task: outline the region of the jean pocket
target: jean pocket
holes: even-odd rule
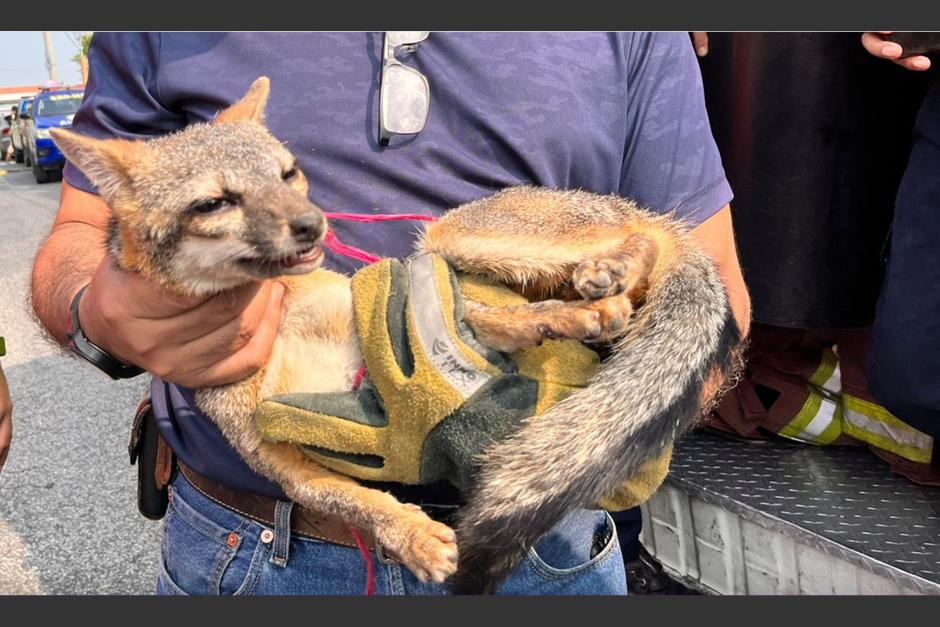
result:
[[[223,526],[194,507],[203,503],[189,504],[176,489],[172,496],[165,521],[161,551],[161,570],[158,581],[158,590],[168,594],[211,595],[249,594],[256,585],[269,545],[259,541],[261,526],[250,519],[232,516],[228,510],[213,518],[227,520],[231,524]],[[220,507],[213,503],[209,507]]]
[[[548,579],[559,579],[568,578],[586,572],[604,562],[618,545],[615,522],[606,511],[582,511],[571,514],[550,533],[529,550],[526,560],[537,574]]]
[[[158,574],[155,594],[159,596],[166,596],[187,595],[189,594],[177,585],[172,579],[167,572],[165,560],[161,559],[159,566],[159,570]]]

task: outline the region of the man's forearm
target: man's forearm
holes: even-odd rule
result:
[[[751,304],[739,261],[732,226],[730,206],[726,206],[691,232],[693,236],[707,253],[715,260],[720,275],[725,285],[733,315],[738,325],[742,340],[746,338],[750,330],[751,312]],[[714,375],[706,381],[703,393],[703,402],[705,407],[709,407],[715,396],[729,383]],[[735,355],[735,360],[740,360],[741,355]]]
[[[692,235],[700,245],[715,261],[720,275],[725,285],[732,311],[741,333],[742,338],[747,336],[750,328],[751,312],[751,303],[740,265],[732,225],[730,205],[726,205],[717,213],[697,227],[692,230]]]
[[[63,183],[60,209],[50,235],[41,247],[34,262],[31,291],[32,306],[38,318],[56,341],[63,345],[67,343],[66,335],[69,322],[69,305],[73,297],[82,286],[88,283],[106,253],[106,237],[110,212],[101,199]]]

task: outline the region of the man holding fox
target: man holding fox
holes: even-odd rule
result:
[[[390,34],[318,33],[252,34],[125,33],[95,35],[90,52],[91,71],[85,101],[73,124],[77,132],[101,138],[147,139],[208,120],[239,98],[258,75],[271,76],[271,99],[265,112],[268,129],[290,149],[310,183],[310,197],[319,207],[345,212],[441,215],[449,209],[507,187],[523,184],[617,194],[690,223],[695,240],[716,261],[741,333],[748,331],[749,304],[734,246],[729,206],[731,196],[708,125],[694,52],[685,34],[510,33],[433,34],[388,50]],[[267,363],[281,320],[284,286],[275,280],[241,286],[209,298],[184,298],[116,266],[106,247],[112,212],[90,180],[71,165],[66,169],[59,215],[37,258],[33,278],[33,304],[40,319],[63,346],[75,330],[70,306],[76,299],[82,334],[118,364],[132,364],[153,373],[153,407],[161,433],[179,459],[213,485],[276,504],[287,499],[276,485],[250,470],[211,423],[195,408],[193,389],[239,382]],[[348,543],[312,540],[258,523],[230,503],[220,503],[176,476],[157,592],[199,594],[222,593],[354,594],[362,591],[362,556]],[[626,593],[621,557],[603,516],[585,509],[546,535],[498,591],[508,593]],[[399,132],[384,126],[394,120],[374,86],[379,75],[387,91],[402,64],[424,76],[431,96],[424,101],[426,126]],[[375,225],[337,224],[334,231],[344,241],[386,257],[406,258],[414,248],[414,228],[405,221]],[[389,594],[441,594],[448,588],[421,582],[378,550],[377,591]],[[404,487],[391,489],[405,503],[449,502],[454,496],[427,488]],[[290,543],[278,567],[259,565],[252,558],[264,544]],[[362,262],[328,254],[326,267],[351,275]]]

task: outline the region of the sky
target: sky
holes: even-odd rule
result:
[[[47,71],[42,31],[0,31],[0,87],[20,85],[36,85],[45,83],[50,79]],[[78,64],[70,60],[79,50],[78,39],[81,32],[52,31],[52,36],[54,53],[59,82],[65,84],[81,84],[81,74]]]

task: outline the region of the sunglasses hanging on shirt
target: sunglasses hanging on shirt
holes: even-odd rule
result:
[[[429,31],[392,31],[384,33],[383,44],[383,62],[380,80],[379,131],[379,145],[387,146],[392,135],[397,134],[405,135],[418,133],[425,128],[429,107],[429,83],[422,73],[399,62],[395,55],[399,49],[409,52],[415,52],[419,44],[429,36]]]

